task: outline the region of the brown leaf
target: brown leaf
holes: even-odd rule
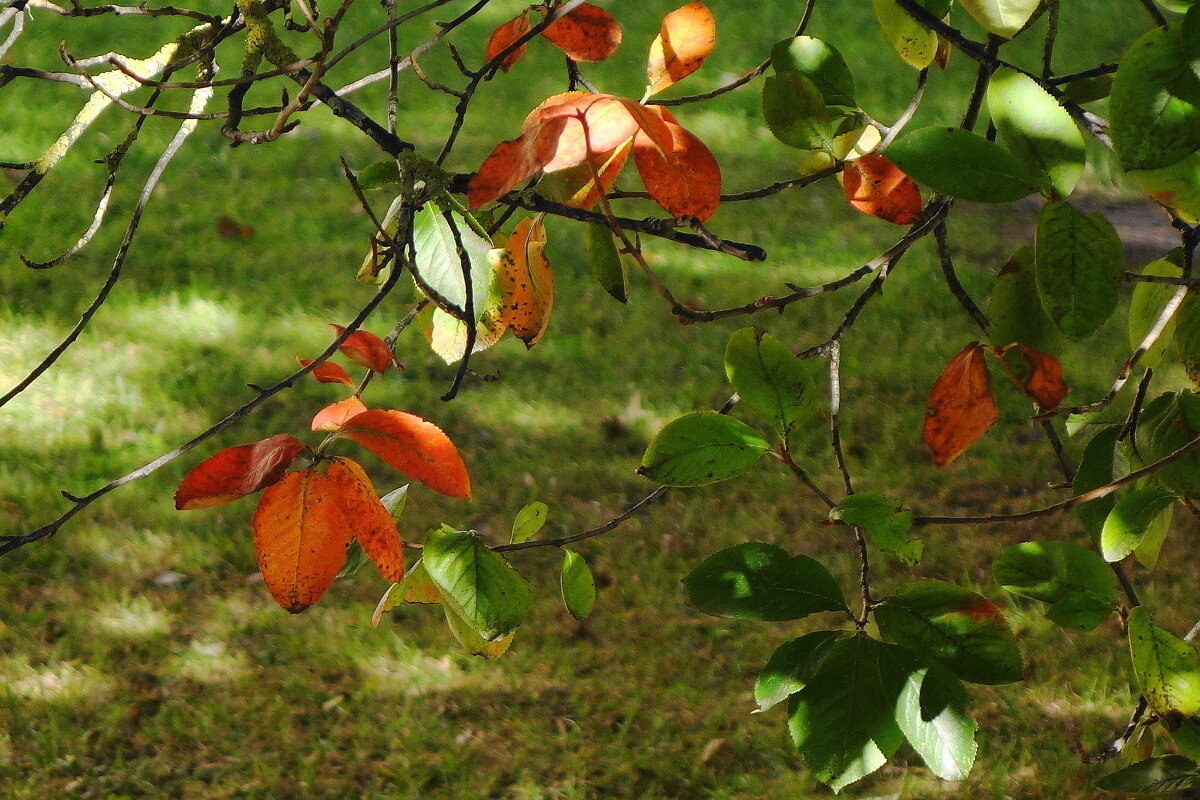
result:
[[[316,602],[332,583],[345,561],[347,548],[352,538],[352,522],[348,519],[340,499],[342,487],[338,481],[319,472],[316,466],[290,473],[264,491],[252,521],[253,535],[258,564],[268,590],[277,602],[290,613],[300,613]]]
[[[869,154],[845,163],[842,179],[846,196],[852,206],[859,211],[899,225],[910,225],[920,220],[922,208],[921,198],[917,184],[883,155]]]
[[[1028,373],[1021,386],[1022,391],[1036,402],[1043,409],[1051,409],[1057,407],[1070,391],[1064,379],[1061,364],[1054,356],[1039,351],[1017,342],[1018,348],[1028,364]]]
[[[379,336],[364,330],[356,330],[339,347],[340,352],[356,363],[380,373],[385,372],[394,362],[394,358],[386,343]],[[341,336],[346,329],[342,325],[331,324],[337,336]]]
[[[175,505],[178,510],[192,510],[222,505],[257,491],[281,479],[286,470],[306,447],[302,441],[288,434],[278,434],[267,439],[222,450],[199,464],[187,473],[175,494]]]
[[[719,205],[721,189],[721,174],[719,165],[703,142],[677,124],[663,120],[663,124],[670,137],[668,147],[661,149],[645,130],[639,130],[633,145],[635,163],[650,196],[669,213],[676,217],[691,216],[703,221],[711,217]]]
[[[662,21],[660,33],[651,45],[647,71],[648,77],[647,96],[653,95],[675,83],[698,69],[714,48],[716,31],[712,12],[702,3],[695,0],[667,14]]]
[[[309,374],[318,381],[322,383],[336,383],[346,385],[353,388],[357,386],[343,367],[333,362],[325,361],[313,369]],[[313,359],[296,359],[302,368],[313,363]]]
[[[584,3],[555,21],[542,31],[542,35],[573,60],[579,62],[597,62],[608,58],[622,42],[622,29],[609,12],[593,4]]]
[[[335,456],[325,474],[341,488],[338,497],[350,526],[352,535],[375,564],[384,578],[397,583],[403,578],[405,570],[402,543],[393,518],[381,502],[369,478],[358,463],[348,458]]]
[[[457,498],[470,498],[470,482],[466,468],[455,446],[442,430],[435,425],[415,415],[396,410],[368,410],[348,420],[339,433],[361,444],[394,468],[440,493]]]
[[[544,165],[553,159],[558,145],[558,138],[566,124],[566,120],[555,119],[542,124],[535,123],[526,126],[521,135],[515,139],[499,143],[487,157],[469,181],[467,194],[469,208],[476,209],[500,197],[541,172]]]
[[[524,11],[516,17],[502,24],[495,29],[489,39],[485,56],[485,60],[490,62],[511,45],[527,33],[531,27],[526,11]],[[521,58],[527,49],[527,43],[522,45],[509,54],[499,63],[498,68],[505,73]]]
[[[367,410],[367,408],[356,395],[329,405],[317,412],[311,423],[311,430],[315,432],[334,432],[339,431],[347,420]]]
[[[233,219],[227,216],[219,217],[217,229],[219,235],[225,238],[251,238],[254,233],[253,227],[247,224],[240,223]]]
[[[979,439],[998,420],[998,410],[991,391],[990,378],[982,345],[978,342],[971,342],[953,357],[935,383],[927,402],[929,410],[924,422],[923,435],[924,442],[934,456],[935,464],[939,469],[947,465]]]
[[[497,266],[497,277],[500,283],[502,299],[497,320],[512,330],[529,348],[539,341],[547,328],[553,304],[553,276],[549,263],[544,254],[546,235],[541,219],[530,217],[519,222],[509,239],[506,253]]]

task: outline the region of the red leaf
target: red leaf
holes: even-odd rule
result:
[[[674,217],[691,216],[703,221],[711,217],[720,203],[721,177],[719,165],[703,142],[677,124],[664,121],[663,124],[670,137],[668,145],[661,149],[644,130],[640,130],[634,140],[634,157],[636,166],[651,197]]]
[[[364,330],[357,330],[348,337],[341,345],[339,349],[344,355],[356,363],[380,373],[385,372],[389,366],[394,363],[393,355],[385,342],[379,337],[374,334]],[[338,337],[346,330],[344,326],[331,324]]]
[[[938,469],[944,467],[977,441],[998,419],[998,410],[993,398],[983,346],[976,342],[971,342],[952,358],[932,389],[927,402],[929,410],[924,422],[923,436],[924,442],[933,455]]]
[[[326,360],[313,369],[309,374],[321,383],[335,383],[342,384],[352,387],[357,386],[342,366]],[[313,363],[313,359],[296,359],[302,368]]]
[[[317,412],[311,423],[311,430],[317,432],[335,432],[341,429],[347,420],[367,410],[367,408],[356,395],[329,405]]]
[[[648,96],[655,94],[697,70],[714,48],[716,32],[715,21],[710,10],[701,2],[693,1],[667,14],[662,21],[660,32],[651,45],[648,63]]]
[[[438,492],[453,497],[470,498],[470,482],[466,468],[456,448],[443,431],[435,425],[415,415],[396,410],[369,410],[347,421],[339,433],[361,444],[397,470]]]
[[[1042,409],[1051,409],[1057,407],[1069,392],[1069,388],[1065,382],[1060,362],[1053,356],[1033,349],[1021,343],[1016,344],[1026,361],[1030,370],[1021,387],[1023,392],[1035,401]]]
[[[493,32],[488,42],[485,59],[489,62],[529,31],[531,26],[525,11],[521,14],[497,27]],[[527,49],[527,43],[522,45],[508,55],[499,63],[498,68],[505,73],[520,59]]]
[[[627,106],[638,105],[607,94],[591,94],[579,92],[567,92],[551,98],[539,106],[531,115],[535,124],[544,124],[554,120],[563,120],[563,127],[558,135],[553,157],[543,165],[544,172],[553,172],[585,163],[589,156],[597,157],[615,148],[634,135],[639,127],[639,121]]]
[[[622,29],[609,12],[590,3],[583,3],[572,11],[556,20],[542,31],[542,35],[565,53],[571,59],[578,62],[596,62],[608,58],[620,44],[622,39]]]
[[[178,510],[191,510],[222,505],[258,491],[282,478],[286,470],[306,447],[302,441],[288,434],[279,434],[258,442],[224,449],[197,465],[186,475],[175,494],[175,505]]]
[[[384,578],[395,583],[404,577],[404,559],[401,540],[392,516],[382,504],[368,476],[357,462],[343,457],[335,457],[325,474],[340,487],[338,500],[350,525],[352,534],[375,564]]]
[[[264,492],[252,521],[253,535],[258,564],[268,590],[277,602],[290,613],[299,613],[316,602],[332,583],[345,561],[347,548],[352,538],[352,525],[340,501],[343,488],[340,482],[319,472],[316,466],[288,474]]]
[[[917,184],[884,156],[869,154],[845,163],[842,180],[846,196],[852,206],[862,212],[899,225],[911,225],[921,219],[922,202]]]
[[[500,142],[487,157],[469,181],[467,194],[469,208],[476,209],[500,197],[540,173],[542,167],[554,157],[559,136],[567,122],[560,119],[551,121],[543,125],[529,125],[517,139]]]

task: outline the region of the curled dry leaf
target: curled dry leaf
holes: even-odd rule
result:
[[[336,500],[342,506],[352,534],[367,555],[376,565],[383,577],[389,581],[398,582],[404,577],[404,560],[401,540],[394,519],[381,502],[369,478],[358,463],[348,458],[334,457],[325,474],[340,488]]]
[[[356,395],[329,405],[317,412],[311,423],[311,430],[315,432],[337,432],[347,420],[367,410],[367,408]]]
[[[326,361],[315,367],[309,374],[318,381],[322,383],[335,383],[342,384],[352,387],[357,385],[342,366],[335,363]],[[313,359],[298,359],[297,360],[301,367],[306,367],[313,363]]]
[[[648,77],[647,97],[653,95],[677,82],[698,69],[714,48],[716,32],[715,21],[711,11],[702,3],[694,0],[667,14],[663,19],[660,32],[651,45],[647,71]]]
[[[547,328],[553,304],[553,274],[544,253],[546,242],[545,228],[540,217],[530,217],[519,222],[508,240],[508,248],[497,265],[497,277],[500,282],[502,299],[497,320],[508,328],[530,348],[537,343]]]
[[[343,489],[341,483],[314,466],[290,473],[265,491],[252,520],[253,536],[258,564],[268,590],[276,601],[289,613],[300,613],[316,602],[332,583],[345,561],[347,548],[353,536],[352,525],[340,500]]]
[[[267,439],[222,450],[191,469],[181,483],[175,495],[175,505],[178,510],[192,510],[222,505],[258,491],[282,478],[286,470],[306,447],[302,441],[288,434],[278,434]]]
[[[983,346],[978,342],[971,342],[953,357],[935,383],[927,402],[929,410],[924,422],[923,440],[933,455],[936,465],[939,469],[947,465],[979,439],[998,420],[998,410],[993,397]]]
[[[364,330],[356,330],[340,345],[339,350],[348,358],[360,365],[381,373],[386,371],[388,367],[394,363],[393,355],[385,342],[379,337],[374,334]],[[335,336],[341,336],[346,329],[343,325],[331,324],[335,331]]]
[[[848,200],[853,207],[862,212],[899,225],[912,225],[921,219],[922,203],[917,184],[883,155],[869,154],[846,162],[842,175],[843,186]]]
[[[489,40],[486,51],[485,60],[490,62],[529,31],[531,27],[527,14],[524,12],[497,27],[493,32]],[[503,58],[498,65],[499,70],[507,73],[511,68],[524,54],[527,49],[527,44],[523,44]]]
[[[651,197],[674,217],[691,216],[703,221],[711,217],[719,205],[721,188],[721,174],[719,165],[706,146],[695,136],[674,122],[672,117],[672,121],[661,120],[670,138],[666,148],[660,148],[645,129],[639,131],[634,140],[634,159],[639,173]]]
[[[1064,379],[1062,367],[1058,359],[1051,355],[1038,351],[1018,342],[1017,346],[1027,362],[1028,373],[1020,387],[1024,393],[1035,401],[1042,409],[1051,409],[1057,407],[1070,391]]]
[[[593,4],[584,3],[555,21],[542,31],[542,35],[574,61],[581,62],[597,62],[608,58],[622,42],[622,29],[609,12]]]
[[[339,434],[358,442],[400,472],[442,494],[458,498],[470,498],[470,482],[466,468],[456,448],[447,435],[435,425],[415,415],[396,410],[368,410],[346,421]]]

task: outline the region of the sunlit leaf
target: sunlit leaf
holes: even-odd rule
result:
[[[914,515],[912,511],[899,511],[899,502],[876,494],[852,494],[845,498],[828,513],[830,519],[863,529],[869,542],[875,547],[897,555],[905,564],[913,565],[919,562],[925,545],[921,540],[908,537]]]
[[[960,3],[981,26],[991,33],[1007,38],[1012,38],[1026,23],[1040,4],[1042,0],[959,0]]]
[[[320,364],[309,373],[313,378],[322,383],[336,383],[346,385],[353,388],[357,385],[350,377],[344,368],[337,364],[326,360]],[[300,366],[305,367],[313,363],[313,359],[297,359]]]
[[[544,525],[547,519],[549,510],[546,504],[538,500],[522,508],[515,517],[512,528],[510,543],[522,543],[527,541],[537,534]]]
[[[1179,499],[1177,495],[1155,487],[1145,487],[1132,490],[1119,500],[1109,514],[1102,528],[1101,549],[1104,560],[1111,562],[1120,561],[1133,552],[1140,544],[1158,517]]]
[[[846,606],[840,587],[825,567],[816,560],[804,555],[791,555],[779,546],[761,542],[748,542],[713,553],[693,569],[683,581],[691,605],[701,611],[716,616],[762,621],[779,621],[799,619],[823,611],[845,610]]]
[[[1118,304],[1118,289],[1124,270],[1124,256],[1120,238],[1111,224],[1100,212],[1083,214],[1065,201],[1047,202],[1039,214],[1035,245],[1035,268],[1039,293],[1046,312],[1062,332],[1075,339],[1086,338],[1110,316]]]
[[[877,154],[870,154],[846,162],[842,173],[843,187],[851,206],[862,212],[899,225],[912,225],[920,220],[923,205],[917,184],[885,157]]]
[[[638,472],[656,483],[671,486],[697,486],[729,479],[749,470],[771,446],[745,423],[714,412],[693,412],[668,423],[651,442],[644,455]]]
[[[340,435],[358,442],[400,472],[442,494],[458,498],[470,498],[470,482],[466,468],[456,448],[445,433],[435,425],[415,415],[396,410],[368,410],[348,420],[339,431]]]
[[[463,217],[444,213],[432,203],[427,203],[414,217],[413,241],[416,251],[414,279],[423,293],[437,306],[451,315],[464,320],[468,317],[468,291],[474,319],[478,320],[484,311],[493,276],[489,259],[492,243],[479,234]],[[470,277],[464,276],[464,257]]]
[[[485,56],[485,60],[489,62],[527,33],[532,28],[526,11],[522,11],[519,15],[497,27],[490,36]],[[507,73],[511,68],[524,54],[528,47],[527,43],[518,47],[510,53],[499,63],[498,68],[502,71]]]
[[[938,36],[926,26],[913,18],[894,0],[873,0],[873,8],[877,19],[885,35],[903,61],[916,69],[925,69],[933,63],[938,51]]]
[[[1158,320],[1167,303],[1180,287],[1170,285],[1139,281],[1134,287],[1130,300],[1128,316],[1128,339],[1132,348],[1137,348]],[[1141,356],[1141,365],[1150,368],[1158,366],[1172,341],[1181,315],[1177,312],[1167,323],[1154,345]],[[1143,275],[1179,278],[1183,273],[1181,268],[1164,258],[1146,265],[1142,271]]]
[[[997,421],[999,414],[992,394],[990,379],[983,348],[978,342],[972,342],[956,354],[936,381],[927,401],[928,410],[923,429],[923,440],[933,455],[938,468],[944,467],[964,452]]]
[[[647,96],[653,95],[677,82],[698,69],[714,48],[716,33],[715,19],[706,5],[694,0],[667,14],[663,19],[659,34],[651,44],[647,70],[648,81]]]
[[[317,412],[311,423],[311,430],[317,432],[334,432],[339,430],[348,419],[367,410],[367,408],[356,395],[329,405]]]
[[[1172,527],[1175,505],[1171,505],[1152,520],[1133,552],[1137,561],[1148,570],[1154,570],[1156,566],[1163,544]]]
[[[533,125],[561,124],[561,130],[557,135],[552,157],[541,166],[545,172],[550,173],[584,164],[590,158],[598,158],[619,146],[634,135],[639,128],[639,121],[629,107],[634,104],[612,95],[568,92],[554,97],[540,105],[530,116],[534,121]],[[532,124],[527,117],[526,126]]]
[[[926,127],[904,135],[888,148],[884,154],[904,172],[918,182],[944,194],[984,203],[999,203],[1015,201],[1036,191],[1036,187],[1023,164],[1001,146],[969,131],[951,127]]]
[[[816,86],[827,104],[850,107],[856,106],[854,80],[849,68],[840,53],[831,45],[823,40],[808,36],[800,36],[778,42],[771,50],[771,65],[777,73],[796,72],[803,74]]]
[[[840,635],[840,631],[824,630],[810,633],[788,642],[776,649],[756,680],[754,692],[759,712],[768,710],[800,691],[813,678],[831,647]]]
[[[339,351],[348,358],[358,364],[378,372],[385,372],[394,362],[394,356],[384,340],[369,331],[359,329],[350,334],[347,338],[339,347]],[[347,328],[343,326],[330,323],[337,337],[341,336]]]
[[[409,490],[409,484],[404,484],[396,489],[380,497],[380,501],[392,516],[394,520],[398,520],[402,515],[406,506]]]
[[[987,91],[988,107],[1000,139],[1029,169],[1047,193],[1063,198],[1071,194],[1082,175],[1086,159],[1086,150],[1083,136],[1068,112],[1030,76],[1008,67],[1003,67],[994,72]]]
[[[1005,548],[992,566],[993,577],[1006,591],[1045,603],[1049,606],[1047,616],[1060,625],[1091,630],[1115,611],[1116,589],[1112,574],[1104,562],[1094,551],[1069,542],[1026,542]]]
[[[450,604],[444,602],[443,607],[449,630],[458,642],[471,654],[488,659],[493,659],[502,656],[510,647],[516,632],[515,628],[507,633],[493,640],[486,640],[457,609]]]
[[[288,434],[279,434],[258,442],[227,448],[213,455],[190,470],[175,493],[175,507],[179,510],[192,510],[222,505],[258,491],[280,480],[287,469],[307,446],[302,441]]]
[[[512,631],[523,621],[529,609],[531,594],[529,586],[501,555],[489,549],[471,532],[460,532],[444,528],[430,532],[423,549],[423,562],[429,575],[442,593],[444,604],[450,606],[487,642],[496,641]]]
[[[1134,170],[1126,172],[1147,196],[1178,214],[1186,222],[1193,225],[1200,223],[1200,152],[1196,152],[1170,165],[1156,169]]]
[[[896,704],[896,721],[910,743],[933,773],[942,780],[957,781],[965,779],[973,766],[978,750],[975,734],[978,725],[967,716],[968,694],[957,678],[939,665],[920,665],[898,648],[891,647],[884,652],[900,662],[905,681]]]
[[[508,248],[496,267],[501,298],[497,311],[497,321],[508,328],[530,348],[538,342],[548,326],[553,305],[554,293],[553,273],[545,255],[546,233],[541,217],[527,217],[519,222],[507,241]]]
[[[467,194],[469,208],[476,209],[504,195],[539,174],[545,165],[553,159],[558,146],[558,139],[568,120],[559,118],[532,126],[515,139],[500,142],[485,159],[468,183]]]
[[[1152,711],[1161,715],[1174,713],[1190,716],[1200,713],[1200,653],[1195,646],[1177,637],[1154,624],[1149,613],[1143,605],[1130,610],[1128,624],[1128,631],[1134,671],[1141,691]]]
[[[744,404],[770,421],[785,438],[802,424],[816,421],[817,391],[810,367],[802,361],[784,344],[769,334],[754,328],[744,328],[731,335],[725,351],[725,367],[727,376]]]
[[[583,3],[565,15],[557,19],[542,31],[542,35],[565,53],[572,60],[580,62],[597,62],[608,58],[622,42],[622,28],[608,11],[590,3]]]
[[[340,489],[337,500],[342,507],[354,538],[377,567],[385,579],[399,582],[404,576],[404,560],[401,540],[392,515],[380,500],[369,478],[358,463],[346,457],[334,457],[327,470],[326,477],[334,481]]]
[[[577,620],[581,621],[591,614],[596,599],[596,589],[590,568],[582,556],[569,549],[565,549],[560,579],[562,597],[568,612]]]
[[[609,152],[594,157],[591,163],[586,163],[544,176],[538,185],[538,192],[547,197],[573,207],[589,209],[597,205],[612,188],[632,153],[633,139],[628,139]]]
[[[721,186],[721,172],[717,161],[701,140],[677,124],[664,122],[670,137],[669,147],[660,146],[645,129],[639,130],[633,141],[633,153],[636,167],[652,199],[672,215],[678,217],[694,217],[702,221],[709,219],[715,212],[720,202]]]
[[[431,349],[448,364],[453,364],[462,359],[465,351],[468,334],[468,327],[466,323],[435,307],[430,317],[429,340]],[[498,343],[508,328],[498,317],[498,307],[493,307],[489,299],[489,306],[482,314],[476,326],[476,338],[471,353],[478,353],[488,349]],[[507,254],[506,250],[498,251],[491,252],[504,254],[493,260],[493,265],[499,265],[502,258]]]

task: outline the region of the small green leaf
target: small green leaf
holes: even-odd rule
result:
[[[370,561],[365,552],[357,541],[351,541],[346,553],[346,559],[342,567],[337,574],[336,579],[342,579],[354,576],[362,567]]]
[[[761,621],[782,621],[799,619],[820,611],[841,611],[847,608],[841,589],[825,567],[806,555],[792,556],[776,545],[759,542],[748,542],[719,551],[705,559],[683,581],[691,605],[703,612],[716,616]]]
[[[1045,204],[1039,215],[1035,246],[1035,266],[1038,288],[1043,307],[1062,332],[1073,338],[1082,339],[1094,332],[1115,310],[1119,297],[1118,291],[1124,270],[1124,255],[1120,238],[1111,224],[1101,213],[1083,214],[1064,201],[1053,201]]]
[[[1110,100],[1110,132],[1114,146],[1125,168],[1134,170],[1162,168],[1178,162],[1200,148],[1200,81],[1195,72],[1195,56],[1188,53],[1176,25],[1165,29],[1156,28],[1135,41],[1121,61],[1115,74]]]
[[[668,423],[652,440],[644,455],[638,472],[656,483],[669,486],[697,486],[733,478],[752,467],[771,446],[753,429],[742,422],[714,412],[693,412]]]
[[[1086,160],[1086,150],[1083,136],[1068,112],[1031,77],[1008,67],[1003,67],[994,72],[987,91],[988,106],[1001,142],[1023,162],[1029,171],[1049,194],[1064,198],[1071,194],[1082,175]]]
[[[903,61],[916,69],[925,69],[932,64],[938,49],[937,35],[927,27],[913,18],[894,0],[873,0],[873,10],[884,34]],[[921,4],[929,10],[932,3],[925,2]],[[936,16],[941,17],[945,15],[945,10],[940,13],[935,12]]]
[[[548,507],[544,502],[536,501],[522,508],[515,517],[513,524],[510,543],[523,543],[534,537],[543,527],[548,517]]]
[[[1133,552],[1137,561],[1149,570],[1154,570],[1163,544],[1172,526],[1175,506],[1172,505],[1157,516],[1151,523],[1147,531]]]
[[[834,126],[820,90],[812,80],[798,72],[786,72],[765,78],[762,104],[763,116],[771,133],[781,142],[792,147],[807,150],[833,151],[834,147]]]
[[[998,274],[986,303],[986,311],[990,320],[989,337],[994,347],[1003,348],[1015,342],[1019,342],[1042,352],[1051,353],[1058,351],[1060,338],[1053,323],[1042,308],[1036,285],[1034,250],[1033,246],[1023,246],[1012,255]]]
[[[391,158],[369,164],[358,172],[356,177],[360,186],[364,189],[378,189],[390,184],[399,184],[400,178],[396,160]]]
[[[967,716],[968,696],[961,682],[940,665],[917,667],[911,665],[906,668],[906,681],[896,704],[896,721],[907,739],[933,773],[943,780],[962,781],[971,770],[978,750],[975,735],[977,724]]]
[[[853,76],[843,57],[833,46],[822,40],[807,35],[779,41],[771,50],[771,64],[777,73],[796,72],[805,76],[816,86],[827,104],[851,107],[857,106]]]
[[[1120,561],[1134,551],[1140,544],[1157,518],[1179,499],[1177,495],[1154,487],[1147,487],[1134,490],[1120,499],[1109,514],[1102,529],[1101,548],[1104,559],[1110,562]]]
[[[1110,570],[1095,552],[1068,542],[1027,542],[1005,548],[993,564],[993,578],[1007,591],[1048,604],[1047,616],[1060,625],[1091,630],[1114,612],[1116,590]]]
[[[477,233],[463,215],[455,215],[454,230],[441,211],[434,203],[427,203],[414,216],[413,241],[416,252],[414,278],[422,292],[437,306],[447,313],[459,319],[465,319],[469,285],[464,280],[462,263],[454,234],[456,229],[469,264],[470,288],[474,314],[477,320],[485,309],[494,271],[487,256],[493,245]]]
[[[571,550],[565,548],[561,574],[561,588],[564,604],[571,615],[580,622],[590,615],[596,601],[596,588],[590,568],[582,556]]]
[[[431,532],[424,545],[422,560],[429,575],[443,595],[445,605],[450,605],[487,642],[497,641],[515,629],[526,616],[531,600],[531,591],[525,580],[498,554],[486,547],[473,532],[454,531],[444,528]]]
[[[1114,479],[1114,455],[1120,433],[1120,426],[1108,426],[1096,433],[1086,446],[1073,483],[1073,493],[1077,496],[1106,485]],[[1086,531],[1095,542],[1099,542],[1104,523],[1115,502],[1115,498],[1112,494],[1075,506],[1075,513]]]
[[[909,585],[896,596],[886,599],[876,608],[875,615],[881,633],[889,640],[908,647],[944,664],[963,680],[984,684],[1001,684],[1021,680],[1023,669],[1019,648],[999,609],[984,597],[965,588],[937,581],[919,581]]]
[[[394,520],[399,520],[406,506],[409,489],[409,484],[405,484],[386,494],[380,498],[382,504],[392,516]]]
[[[599,225],[587,225],[586,230],[586,243],[588,260],[592,274],[604,291],[621,303],[627,302],[627,279],[626,272],[612,234],[607,228]]]
[[[899,502],[874,494],[854,494],[847,497],[829,512],[829,519],[864,529],[869,542],[880,549],[897,555],[909,566],[919,562],[923,551],[924,543],[918,539],[910,539],[908,534],[912,526],[913,511],[899,511]]]
[[[832,645],[841,635],[840,631],[825,630],[810,633],[788,642],[776,649],[756,680],[754,694],[759,707],[755,713],[766,711],[784,701],[801,690],[816,673]]]
[[[1006,38],[1011,38],[1021,30],[1040,4],[1041,0],[958,0],[963,8],[987,31]]]
[[[918,182],[944,194],[984,203],[999,203],[1015,201],[1038,190],[1020,161],[1001,146],[969,131],[950,127],[926,127],[904,135],[883,153],[904,172]]]
[[[1102,790],[1129,795],[1155,795],[1174,794],[1190,789],[1200,788],[1200,773],[1195,762],[1180,755],[1166,755],[1135,763],[1101,778],[1096,785]]]
[[[1179,288],[1173,285],[1144,282],[1139,282],[1134,287],[1130,302],[1128,317],[1128,338],[1132,348],[1137,348],[1159,318],[1164,307]],[[1180,314],[1177,313],[1167,324],[1153,346],[1141,356],[1141,365],[1150,368],[1157,367],[1172,340]],[[1142,271],[1143,275],[1179,278],[1183,273],[1181,268],[1164,259],[1160,259],[1147,265]]]
[[[1160,715],[1175,713],[1190,716],[1200,713],[1200,655],[1195,646],[1154,625],[1149,612],[1142,605],[1129,611],[1128,632],[1134,670],[1140,689],[1151,710]]]
[[[809,367],[794,355],[788,347],[771,335],[752,328],[746,328],[736,332],[730,337],[725,354],[726,374],[743,402],[754,411],[772,422],[780,433],[785,438],[801,424],[813,421],[816,417],[817,391]]]

